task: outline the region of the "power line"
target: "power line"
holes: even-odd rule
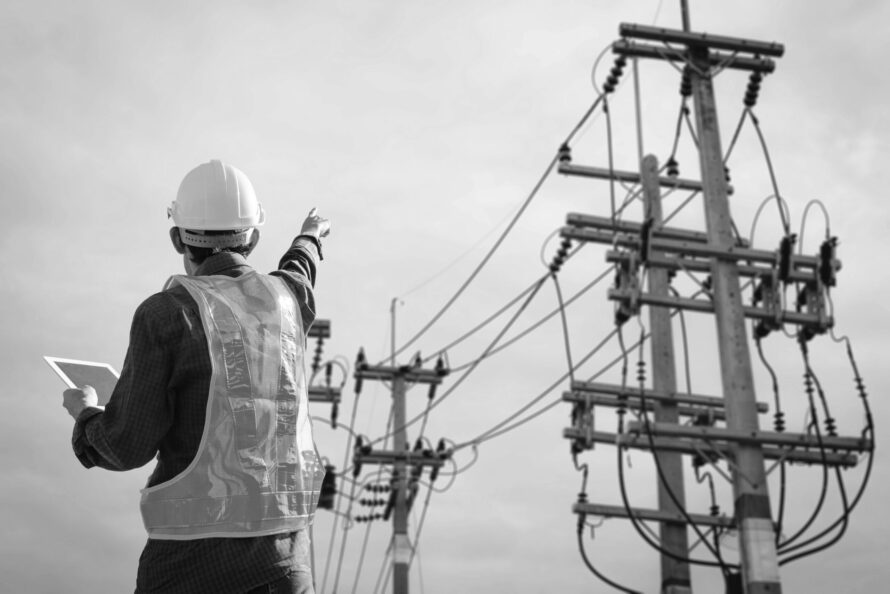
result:
[[[498,239],[482,260],[455,293],[433,317],[430,321],[426,324],[411,338],[395,351],[394,356],[402,353],[422,336],[435,324],[463,293],[485,266],[512,230],[516,223],[525,211],[555,167],[559,160],[560,152],[556,152],[544,172]],[[568,145],[572,138],[593,112],[604,96],[600,95],[595,100],[591,106],[563,143]]]
[[[525,405],[491,428],[474,438],[455,446],[454,450],[456,451],[468,446],[476,444],[477,445],[494,437],[506,433],[496,431],[530,408],[535,404],[544,398],[557,387],[579,367],[585,363],[607,344],[617,332],[613,330],[576,364]],[[511,430],[532,419],[535,415],[512,427]],[[539,414],[544,411],[539,411]]]
[[[473,360],[462,365],[452,368],[452,372],[459,371],[474,364],[476,362],[494,355],[510,346],[523,338],[560,313],[561,309],[558,307],[512,338],[488,352]],[[605,270],[566,301],[564,305],[567,307],[608,276],[614,269],[610,267]],[[542,279],[547,279],[545,275]]]
[[[769,175],[773,188],[774,194],[778,200],[782,195],[779,191],[776,177],[766,141],[760,126],[758,118],[754,114],[749,108],[749,114],[757,134],[764,156],[768,169]],[[783,211],[780,204],[779,211],[783,226],[786,235],[790,234],[790,224]]]
[[[541,283],[549,276],[545,274],[538,278],[501,308],[471,329],[456,339],[444,346],[435,350],[433,355],[427,357],[422,361],[426,363],[435,358],[441,353],[445,352],[461,343],[499,317],[511,307],[534,290]]]
[[[717,560],[724,574],[728,573],[729,567],[723,560],[719,550],[709,544],[698,525],[687,512],[684,506],[675,493],[665,474],[654,443],[654,437],[652,433],[647,410],[647,400],[645,390],[645,381],[643,357],[643,344],[646,333],[641,320],[638,315],[637,320],[640,325],[640,338],[637,342],[639,355],[638,372],[640,403],[640,412],[646,432],[659,480],[675,507],[704,544]],[[623,357],[628,358],[628,352],[625,347],[620,325],[618,337]],[[625,376],[622,381],[626,383],[626,371],[627,367],[626,362],[623,368]],[[627,513],[631,513],[630,508]]]
[[[335,508],[335,513],[332,525],[331,536],[329,540],[327,557],[325,563],[322,582],[322,592],[324,590],[326,583],[335,540],[337,526],[339,521],[339,515],[341,498],[338,497]],[[347,444],[344,453],[344,459],[342,468],[345,468],[348,462],[352,439],[355,434],[354,427],[358,406],[358,394],[356,394],[356,398],[353,404],[348,432]],[[351,515],[351,500],[348,506],[347,516]]]
[[[574,377],[570,342],[568,325],[565,313],[565,307],[559,282],[557,273],[551,273],[551,278],[553,279],[559,305],[559,309],[561,316],[566,356],[570,378],[574,382]]]
[[[365,533],[357,565],[355,577],[352,590],[352,594],[356,593],[363,565],[371,529],[375,522],[367,522]]]
[[[815,536],[792,548],[794,550],[812,543],[821,538],[837,527],[842,522],[846,523],[850,515],[859,502],[870,479],[874,460],[874,447],[875,429],[873,417],[868,402],[867,393],[854,356],[850,340],[846,337],[836,338],[832,331],[831,338],[836,342],[845,342],[847,355],[854,374],[854,382],[866,416],[866,427],[863,431],[863,438],[868,434],[872,447],[862,482],[855,496],[849,503],[844,502],[844,514],[837,520]],[[828,543],[781,560],[779,565],[786,564],[822,550],[835,543],[841,536],[837,536]],[[842,491],[842,498],[846,493]],[[837,477],[840,482],[839,472]],[[784,552],[790,552],[791,548]]]
[[[546,276],[540,279],[536,284],[533,290],[528,296],[517,311],[486,349],[482,356],[473,363],[459,379],[434,402],[432,403],[424,413],[409,420],[401,427],[395,427],[393,431],[369,443],[372,445],[410,426],[427,415],[430,411],[438,406],[471,374],[486,355],[500,340],[527,307],[540,289],[546,279]]]
[[[579,551],[586,566],[596,577],[608,585],[627,594],[641,594],[641,592],[626,587],[608,578],[598,570],[591,562],[588,557],[584,546],[583,539],[584,514],[579,514],[577,530],[577,539]]]

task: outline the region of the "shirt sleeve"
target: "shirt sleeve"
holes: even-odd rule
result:
[[[308,332],[316,316],[315,310],[314,291],[319,253],[317,240],[304,236],[298,236],[281,259],[279,265],[279,269],[271,274],[283,278],[296,296],[301,312],[304,331]]]
[[[172,366],[171,354],[168,349],[177,343],[174,338],[166,335],[172,326],[165,294],[157,294],[144,301],[135,313],[130,332],[130,342],[120,378],[104,411],[93,408],[86,409],[77,419],[72,438],[74,453],[87,469],[96,466],[111,470],[127,470],[140,467],[152,460],[158,450],[159,444],[173,423],[173,408],[168,389]]]

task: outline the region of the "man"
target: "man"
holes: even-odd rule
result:
[[[313,441],[307,407],[304,353],[307,332],[315,317],[313,291],[322,238],[330,232],[330,223],[312,209],[276,271],[268,275],[256,273],[245,261],[258,242],[264,212],[245,173],[218,160],[195,167],[184,179],[168,213],[175,225],[169,232],[175,250],[182,254],[186,275],[172,277],[163,291],[144,300],[134,315],[127,354],[118,383],[105,409],[98,407],[95,391],[88,387],[64,391],[63,404],[75,420],[73,451],[84,466],[123,470],[141,467],[157,455],[157,464],[142,494],[141,511],[149,537],[139,562],[136,592],[289,592],[312,593],[308,530],[312,521],[324,472]]]

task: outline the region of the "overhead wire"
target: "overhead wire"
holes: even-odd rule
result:
[[[684,120],[684,114],[688,112],[688,97],[684,96],[681,98],[680,109],[679,107],[672,148],[667,163],[675,159],[678,147]]]
[[[330,562],[332,555],[339,518],[340,505],[341,499],[338,497],[335,504],[335,516],[332,525],[331,537],[329,539],[327,556],[323,573],[322,586],[322,592],[326,584]],[[353,438],[356,435],[354,429],[360,394],[356,394],[355,399],[353,403],[349,427],[347,428],[348,436],[346,446],[344,452],[344,459],[342,468],[345,468],[348,462]],[[347,517],[351,517],[351,499],[348,505]],[[341,472],[341,486],[343,476]]]
[[[537,283],[526,299],[504,327],[484,351],[482,356],[473,363],[455,382],[451,387],[429,406],[429,410],[422,414],[418,415],[407,421],[400,427],[396,427],[385,435],[371,442],[371,444],[377,443],[384,439],[412,425],[423,418],[429,411],[438,406],[471,374],[486,355],[500,340],[525,310],[531,302],[545,282],[547,277],[543,276]]]
[[[481,358],[488,358],[509,347],[529,334],[551,319],[561,311],[558,307],[513,337],[493,349]],[[571,297],[564,302],[566,308],[608,276],[613,271],[611,266],[577,292]],[[478,359],[475,359],[451,369],[452,372],[459,371],[473,364]]]
[[[333,590],[336,593],[339,581],[342,568],[346,545],[347,537],[347,530],[344,529],[338,561]],[[352,506],[354,502],[356,482],[353,482],[351,487],[350,500],[347,511],[348,516],[352,518]],[[387,430],[393,422],[393,414],[391,409],[387,422]],[[384,470],[381,465],[378,469],[378,481]],[[361,569],[360,565],[357,570],[356,583],[358,582],[358,575]],[[357,408],[358,394],[357,394],[354,408]],[[347,472],[345,467],[342,476]],[[369,530],[371,523],[369,521]],[[384,441],[384,449],[386,442]]]
[[[428,488],[421,515],[419,522],[417,524],[417,528],[415,532],[414,541],[411,549],[411,553],[408,562],[409,570],[412,564],[419,545],[420,538],[424,525],[425,519],[429,506],[430,499],[434,489]]]
[[[603,94],[603,111],[606,115],[607,144],[608,150],[609,186],[611,212],[611,220],[613,229],[616,227],[617,221],[615,186],[614,163],[614,155],[612,133],[611,117],[608,106],[608,98]]]
[[[371,529],[375,522],[367,522],[365,533],[359,556],[354,580],[352,590],[351,589],[352,594],[356,593],[365,557]]]
[[[607,277],[611,269],[608,268],[564,303],[505,343],[498,345],[503,336],[515,322],[534,297],[548,277],[549,273],[537,279],[531,287],[522,292],[520,296],[527,295],[527,299],[480,356],[462,365],[450,369],[451,373],[467,370],[453,385],[434,401],[430,402],[423,413],[407,421],[403,427],[410,426],[429,415],[430,411],[438,406],[448,397],[453,394],[456,389],[477,366],[485,359],[499,352],[523,338],[564,309],[597,284]],[[448,348],[461,341],[500,315],[516,302],[519,298],[515,298],[507,305],[452,343]],[[579,250],[584,244],[581,244],[567,256],[566,261]],[[379,438],[371,443],[376,443],[383,438]]]
[[[710,545],[698,525],[688,513],[665,475],[655,443],[649,419],[645,386],[643,338],[647,333],[639,314],[636,318],[640,326],[640,338],[637,343],[639,361],[638,366],[638,376],[640,403],[640,414],[647,437],[660,483],[678,511],[716,559],[725,576],[729,573],[730,566],[724,562],[720,550]],[[627,352],[624,348],[623,335],[619,329],[619,344],[622,349],[622,354],[627,356]]]
[[[770,179],[773,187],[773,191],[779,205],[779,211],[782,222],[785,235],[790,234],[790,223],[781,207],[781,202],[779,202],[781,195],[778,188],[778,184],[766,141],[759,124],[759,120],[753,112],[749,108],[749,115],[756,131],[764,156],[768,169]]]
[[[454,462],[455,468],[453,472],[440,472],[441,475],[450,476],[456,476],[464,472],[473,466],[478,461],[479,455],[478,447],[474,444],[472,446],[472,450],[474,455],[473,459],[462,467],[458,469],[456,461]],[[442,491],[447,490],[447,488],[441,490]],[[454,446],[458,445],[455,442]]]
[[[786,201],[782,198],[774,194],[772,194],[763,200],[758,207],[752,220],[751,230],[748,239],[749,243],[753,245],[754,236],[760,216],[764,207],[773,199],[777,200],[783,213],[783,221],[786,217],[790,219],[790,211]]]
[[[632,61],[632,67],[634,87],[634,96],[635,118],[637,137],[637,142],[638,162],[642,165],[644,152],[643,143],[642,120],[642,114],[640,94],[638,59],[634,58]]]
[[[310,419],[317,422],[322,423],[326,425],[330,422],[330,419],[325,418],[315,415],[310,415]],[[333,428],[334,430],[339,429],[344,429],[351,437],[355,437],[357,434],[347,427],[339,423],[337,426]]]
[[[382,594],[389,579],[389,573],[392,569],[392,565],[387,562],[392,553],[393,549],[393,542],[391,538],[389,544],[384,554],[380,572],[379,572],[377,580],[374,587],[373,593],[376,594],[379,587]],[[386,571],[386,582],[382,583],[382,588],[380,588],[383,579],[384,571]]]
[[[558,401],[547,406],[526,418],[502,431],[496,431],[501,427],[545,397],[560,383],[565,379],[564,375],[530,403],[485,433],[479,436],[480,441],[472,443],[474,450],[479,443],[503,434],[520,426],[539,416],[554,406]],[[567,376],[574,382],[574,371],[576,367],[572,362],[568,326],[565,314],[565,307],[556,272],[550,271],[555,284],[562,320],[568,368]],[[585,357],[585,361],[595,354],[608,339],[608,337]],[[598,282],[604,276],[600,275],[594,282]]]
[[[561,229],[557,228],[548,235],[545,239],[543,243],[539,254],[539,258],[543,266],[546,268],[548,267],[548,263],[544,257],[545,252],[548,245],[550,241],[560,233]]]
[[[616,447],[618,463],[619,487],[622,502],[624,506],[629,520],[642,539],[652,548],[664,555],[685,563],[713,567],[720,567],[726,576],[726,570],[734,567],[723,562],[698,559],[682,556],[664,548],[658,543],[653,541],[639,525],[640,521],[636,516],[630,503],[627,491],[625,476],[623,456],[623,447]],[[627,369],[627,348],[624,344],[623,334],[618,326],[618,338],[622,353],[623,364],[622,369],[622,385],[626,385]],[[622,406],[617,410],[618,422],[618,434],[624,434],[624,417],[627,408]],[[644,339],[642,334],[636,345],[641,345]]]
[[[534,281],[525,289],[499,309],[459,337],[446,345],[437,349],[430,355],[423,359],[424,364],[428,362],[458,345],[485,327],[499,317],[529,293],[550,275],[546,273]],[[535,329],[558,313],[559,307],[536,323],[531,328],[489,352],[487,356],[491,356],[511,345],[530,331]],[[567,301],[566,306],[570,305],[598,282],[599,277],[580,290]],[[586,245],[582,243],[577,246],[565,257],[566,262]],[[467,367],[472,363],[468,363],[461,366],[449,369],[453,373]]]
[[[829,239],[831,235],[830,230],[830,216],[822,200],[814,199],[807,203],[802,214],[800,228],[798,235],[798,250],[801,254],[803,250],[804,237],[808,213],[809,209],[814,205],[818,205],[822,210],[825,222],[825,239]]]
[[[774,431],[779,432],[784,432],[785,426],[784,415],[779,388],[778,377],[773,367],[767,360],[762,347],[762,338],[758,336],[756,331],[752,331],[759,359],[771,378],[771,383],[774,401]],[[787,495],[787,470],[786,463],[783,458],[779,463],[779,493],[775,534],[776,546],[780,545],[784,523]]]
[[[642,594],[641,592],[624,586],[607,577],[603,574],[593,565],[588,556],[585,549],[583,539],[583,528],[584,526],[583,515],[580,515],[577,530],[577,538],[578,546],[582,559],[589,570],[601,581],[615,589],[628,594]]]
[[[700,148],[700,145],[698,137],[695,131],[694,127],[690,118],[690,111],[686,110],[684,113],[684,119],[686,123],[692,140],[696,148]]]
[[[531,400],[516,411],[489,429],[474,438],[458,444],[454,448],[454,452],[472,445],[478,445],[502,434],[506,431],[497,431],[500,429],[544,398],[548,395],[576,370],[579,367],[585,363],[607,344],[615,334],[614,331],[603,339],[576,364]],[[524,420],[522,424],[538,416],[536,415],[532,417]],[[514,425],[511,429],[512,430],[521,425]],[[540,414],[544,411],[537,411]]]
[[[504,313],[523,298],[533,291],[547,278],[548,274],[544,274],[538,278],[511,300],[488,317],[456,339],[442,347],[435,350],[432,355],[426,357],[422,362],[427,363],[441,354],[448,351],[472,336]]]
[[[836,544],[845,533],[849,524],[849,520],[851,509],[847,497],[845,485],[839,468],[835,468],[835,474],[841,499],[843,511],[840,520],[840,528],[837,533],[828,541],[805,551],[787,557],[779,558],[779,567],[797,560],[824,550]],[[782,551],[784,555],[796,549],[811,543],[811,539]],[[829,531],[834,529],[839,524],[835,523],[828,528],[819,533],[815,538],[820,538],[826,535]]]
[[[854,356],[850,340],[846,336],[839,338],[835,337],[832,330],[830,336],[836,343],[845,342],[848,358],[854,374],[854,382],[864,410],[866,419],[866,426],[862,433],[863,441],[868,434],[871,445],[868,455],[868,461],[861,484],[856,494],[848,504],[844,501],[844,512],[841,518],[832,523],[820,533],[794,547],[790,547],[782,552],[787,553],[814,542],[836,528],[842,522],[846,523],[853,510],[859,503],[869,481],[873,469],[875,440],[875,429],[874,420],[868,402],[867,393]],[[781,560],[780,565],[789,563],[825,549],[839,540],[840,536],[836,535],[832,540],[822,545]],[[840,479],[839,470],[836,471]]]
[[[347,532],[351,529],[351,525],[346,525],[343,529],[343,534],[341,538],[341,546],[337,566],[335,573],[333,591],[337,591],[345,550],[347,538]],[[346,517],[352,519],[352,508],[355,498],[355,492],[356,484],[352,483],[350,490],[350,494],[348,498],[349,502],[347,506]],[[322,592],[324,588],[327,578],[327,563],[326,563],[324,579],[322,583]],[[333,536],[330,543],[334,542]],[[338,516],[335,515],[335,523]]]
[[[805,370],[804,374],[805,390],[807,395],[809,415],[810,419],[808,423],[809,427],[815,434],[822,459],[822,482],[817,502],[809,517],[798,531],[778,545],[778,550],[781,554],[782,549],[788,547],[806,533],[818,517],[826,499],[829,477],[825,446],[824,446],[821,429],[819,425],[819,416],[815,401],[809,364],[805,356],[804,358]]]
[[[727,164],[736,144],[745,121],[751,108],[745,107],[742,111],[741,115],[736,127],[733,135],[723,158],[724,167]]]
[[[557,400],[525,418],[498,431],[492,432],[497,426],[485,432],[475,439],[466,441],[453,449],[457,450],[472,444],[479,444],[509,432],[530,421],[559,404],[562,400]],[[587,384],[592,382],[624,359],[623,355],[619,355],[586,380]],[[565,379],[569,374],[565,374],[543,393],[538,395],[531,403],[523,408],[528,408],[536,402],[542,399]],[[594,348],[594,352],[600,349],[617,331],[616,329]],[[635,348],[648,338],[649,334],[645,333],[638,342],[633,343],[630,348]],[[574,366],[575,371],[588,360],[592,353],[588,353],[583,360]],[[678,314],[681,310],[675,308],[671,313],[671,317]],[[478,440],[484,435],[484,439]]]
[[[370,534],[372,528],[376,523],[368,520],[360,553],[355,572],[355,575],[352,590],[351,589],[352,594],[356,594],[363,566]],[[384,468],[381,465],[378,469],[376,478],[366,480],[363,486],[363,490],[372,480],[379,482],[384,472]]]
[[[558,155],[555,155],[543,174],[504,231],[480,263],[454,294],[429,322],[422,327],[416,334],[395,351],[395,355],[402,353],[428,331],[456,301],[481,271],[491,258],[506,238],[539,190],[558,162]]]
[[[608,578],[593,565],[586,552],[583,542],[583,528],[588,525],[591,529],[591,536],[593,536],[595,528],[602,524],[604,518],[600,520],[599,524],[594,525],[588,523],[586,519],[587,513],[583,511],[579,510],[577,523],[577,538],[579,551],[586,566],[597,578],[614,588],[630,594],[642,594]],[[578,497],[578,503],[582,504],[587,502],[587,485],[589,470],[588,464],[579,465],[577,459],[577,453],[573,452],[572,459],[576,470],[582,473],[582,485]]]
[[[662,225],[666,224],[687,206],[692,200],[698,196],[702,192],[699,190],[693,190],[690,194],[680,205],[673,210],[670,214],[663,218]]]
[[[424,582],[420,552],[417,550],[418,581],[420,588],[420,594],[425,594],[425,589]]]
[[[512,209],[471,246],[459,255],[454,258],[437,272],[423,281],[406,291],[400,294],[398,298],[403,299],[425,287],[439,278],[454,267],[486,241],[490,236],[514,214]]]
[[[807,391],[811,403],[810,407],[812,420],[823,456],[823,464],[825,471],[825,479],[822,492],[816,510],[807,523],[793,536],[779,545],[779,553],[785,553],[805,547],[824,536],[839,524],[835,523],[830,527],[804,542],[792,547],[792,543],[805,533],[806,529],[810,527],[817,514],[821,509],[827,487],[827,466],[824,459],[825,455],[818,424],[818,420],[812,395],[812,382],[815,382],[826,416],[826,424],[829,435],[834,435],[833,421],[830,416],[821,386],[810,364],[805,342],[800,339],[801,352],[804,360]],[[841,519],[841,535],[846,529],[849,512],[843,480],[836,467],[836,477],[842,498],[844,509]],[[829,543],[837,542],[838,536]]]
[[[565,312],[565,306],[559,281],[558,276],[555,272],[551,272],[550,277],[552,278],[556,292],[561,316],[565,349],[570,379],[574,382],[574,376],[569,333],[567,318]]]
[[[713,475],[707,471],[702,473],[699,465],[694,465],[694,469],[696,482],[700,484],[707,480],[710,499],[710,516],[717,516],[719,513],[719,506],[717,502],[716,492]],[[714,537],[714,547],[717,552],[722,554],[720,542],[720,530],[715,526],[713,531]]]
[[[399,347],[393,354],[397,355],[403,352],[413,344],[431,328],[457,300],[485,266],[504,241],[536,195],[559,161],[560,154],[558,150],[541,176],[505,229],[499,236],[495,243],[465,281],[432,318],[413,336]],[[600,94],[578,123],[569,134],[563,144],[568,145],[599,104],[604,99],[604,95]]]

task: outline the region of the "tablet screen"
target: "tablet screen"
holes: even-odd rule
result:
[[[96,390],[98,397],[98,405],[103,406],[109,401],[119,375],[109,364],[45,356],[44,358],[47,362],[67,385],[72,388],[81,388],[85,385],[90,385]]]

